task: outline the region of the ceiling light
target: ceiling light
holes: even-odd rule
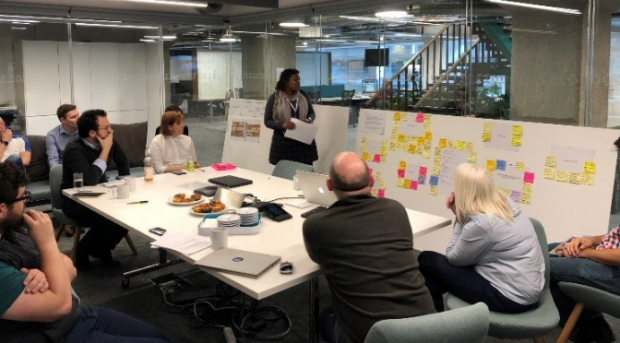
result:
[[[395,33],[394,36],[401,37],[422,37],[422,35],[421,34],[407,33]]]
[[[150,43],[152,43],[157,42],[153,39],[140,39],[141,42]]]
[[[578,10],[566,8],[557,7],[542,5],[533,4],[504,0],[485,0],[488,2],[495,3],[503,5],[516,6],[536,9],[564,13],[568,14],[581,15],[582,13]]]
[[[136,29],[158,29],[158,27],[154,26],[129,25],[113,24],[107,24],[87,23],[76,23],[77,26],[81,26],[100,27],[121,28]]]
[[[0,18],[0,22],[8,22],[13,23],[17,22],[22,23],[39,23],[39,21],[35,20],[24,20],[12,19],[8,19]]]
[[[375,13],[375,16],[381,18],[403,18],[408,16],[407,12],[405,11],[383,11]]]
[[[155,4],[170,5],[186,6],[191,7],[199,7],[204,8],[209,7],[207,3],[186,2],[180,1],[158,0],[119,0],[122,1],[136,2],[147,3]]]
[[[306,27],[310,26],[302,22],[283,22],[279,24],[279,26],[284,27],[295,28],[302,27]]]
[[[161,36],[149,35],[145,35],[144,38],[149,39],[154,39],[171,40],[175,40],[177,37],[174,35],[165,35]]]
[[[11,27],[12,30],[25,30],[28,28],[26,27]]]
[[[306,42],[301,43],[304,45],[302,46],[306,46],[309,44]]]
[[[21,25],[29,25],[32,23],[28,22],[14,21],[13,20],[12,24]]]

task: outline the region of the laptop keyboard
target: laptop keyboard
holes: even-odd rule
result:
[[[310,216],[311,215],[327,210],[327,207],[323,206],[319,206],[301,214],[302,219],[303,218],[306,218]]]

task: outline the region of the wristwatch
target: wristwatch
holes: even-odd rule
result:
[[[0,144],[2,144],[6,146],[10,145],[9,144],[9,142],[7,141],[2,141],[4,140],[0,141]]]

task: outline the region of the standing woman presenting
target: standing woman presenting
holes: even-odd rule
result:
[[[299,71],[294,69],[285,69],[281,74],[279,80],[276,85],[276,90],[269,98],[266,105],[264,120],[266,126],[274,130],[270,150],[269,161],[272,165],[276,165],[280,160],[288,160],[311,165],[318,159],[318,155],[315,140],[309,145],[284,136],[286,130],[295,130],[295,124],[290,119],[295,118],[311,124],[315,118],[315,113],[309,98],[307,94],[300,89],[300,80]]]

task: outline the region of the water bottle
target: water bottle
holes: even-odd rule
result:
[[[144,181],[147,182],[153,181],[155,172],[153,167],[152,165],[150,151],[149,153],[148,147],[145,153],[144,166]]]
[[[187,159],[187,164],[186,168],[188,172],[193,172],[194,170],[194,159],[191,153],[189,153]]]

